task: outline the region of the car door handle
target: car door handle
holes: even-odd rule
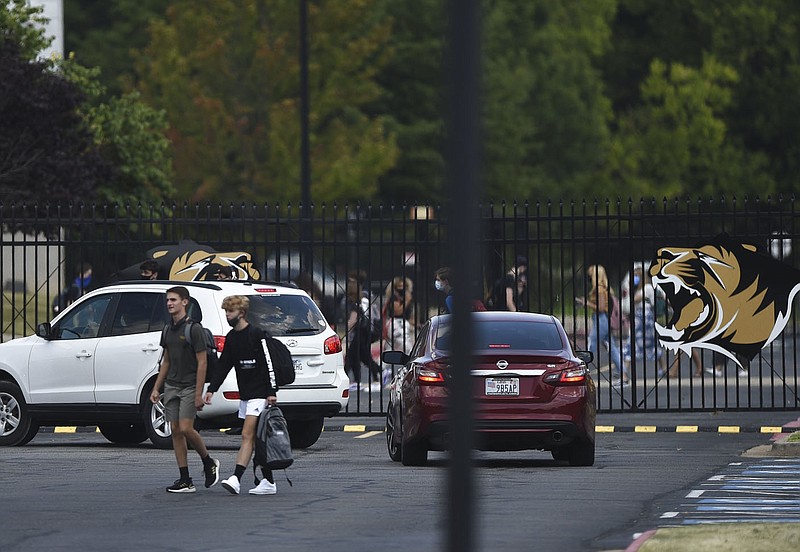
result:
[[[82,352],[75,354],[76,358],[88,358],[92,357],[92,353],[87,351],[80,351]]]
[[[160,347],[156,347],[152,345],[149,345],[145,346],[141,349],[145,352],[152,352],[159,351],[160,349]]]
[[[323,360],[311,360],[307,362],[307,364],[309,367],[322,365],[326,362]]]

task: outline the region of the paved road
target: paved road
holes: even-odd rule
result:
[[[295,484],[290,488],[282,474],[276,474],[279,494],[273,497],[231,496],[220,488],[201,489],[194,495],[169,495],[163,490],[177,475],[172,453],[143,446],[126,448],[110,445],[97,433],[42,433],[26,447],[0,449],[0,485],[4,504],[0,550],[60,550],[248,550],[270,547],[284,551],[439,550],[444,550],[444,487],[448,462],[445,454],[433,453],[430,467],[405,468],[388,460],[378,419],[332,419],[318,444],[297,453],[295,465],[287,471]],[[621,550],[630,544],[636,534],[658,526],[666,512],[679,512],[669,523],[692,518],[698,499],[685,498],[693,491],[702,490],[714,476],[739,477],[731,462],[743,462],[743,471],[764,464],[758,459],[742,459],[741,452],[770,439],[757,428],[783,425],[795,417],[787,413],[695,415],[700,426],[695,434],[667,430],[688,423],[675,417],[602,417],[598,422],[615,430],[598,436],[597,464],[591,468],[569,468],[541,452],[479,453],[475,476],[477,500],[476,550]],[[224,475],[232,468],[238,438],[217,433],[203,433],[216,456],[222,460]],[[741,428],[737,434],[710,430],[720,426]],[[199,462],[192,457],[192,469],[199,472]],[[786,471],[787,482],[798,479]],[[725,498],[711,493],[705,498]]]

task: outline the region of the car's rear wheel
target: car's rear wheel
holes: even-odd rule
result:
[[[37,422],[31,418],[21,389],[13,383],[0,380],[0,446],[20,446],[26,444],[37,434],[39,426]]]
[[[564,447],[558,448],[551,451],[552,457],[557,461],[569,461],[569,454],[568,450]]]
[[[403,443],[401,447],[401,461],[404,466],[424,466],[427,462],[428,449],[424,440],[417,440]]]
[[[402,448],[400,442],[399,436],[397,433],[395,422],[392,413],[392,407],[390,404],[387,409],[386,423],[385,432],[388,451],[391,460],[397,462],[401,460]]]
[[[172,448],[172,439],[170,423],[166,419],[164,404],[160,401],[154,405],[149,399],[150,391],[148,391],[143,398],[143,409],[144,427],[147,437],[156,448],[163,449],[168,449]]]
[[[297,420],[287,420],[288,429],[292,448],[301,449],[308,448],[317,442],[322,432],[324,424],[324,418],[320,418]]]
[[[591,466],[594,464],[595,454],[595,442],[587,439],[578,439],[568,448],[568,461],[571,466]]]
[[[132,423],[117,422],[113,423],[108,423],[100,424],[99,427],[101,434],[112,443],[125,445],[138,444],[146,440],[148,436],[143,423]]]

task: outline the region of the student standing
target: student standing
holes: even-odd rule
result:
[[[202,394],[207,368],[206,348],[201,325],[193,321],[190,329],[191,347],[185,337],[185,327],[189,320],[187,312],[190,296],[186,287],[176,286],[167,290],[166,295],[167,310],[172,319],[162,340],[163,356],[159,372],[150,399],[155,404],[161,399],[165,409],[166,420],[170,423],[173,447],[181,477],[165,490],[169,493],[194,493],[196,489],[189,475],[187,453],[189,444],[199,454],[203,463],[206,488],[215,485],[219,478],[219,461],[211,458],[202,437],[193,427],[197,411],[202,409],[205,403]],[[163,386],[163,399],[160,393]]]
[[[222,481],[221,485],[232,494],[239,494],[241,486],[241,479],[254,451],[256,431],[259,416],[266,407],[277,404],[276,389],[274,374],[269,369],[267,344],[263,330],[249,324],[246,318],[249,307],[249,299],[245,296],[226,296],[221,305],[225,311],[227,321],[233,329],[227,334],[224,348],[216,371],[205,395],[205,404],[210,404],[213,396],[226,377],[232,366],[235,370],[240,395],[239,418],[243,419],[242,440],[236,459],[234,474]],[[277,490],[271,469],[262,468],[263,478],[257,487],[248,490],[251,495],[275,495]]]

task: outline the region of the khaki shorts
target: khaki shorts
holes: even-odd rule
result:
[[[164,406],[166,419],[169,422],[176,422],[180,419],[195,419],[197,411],[195,404],[195,396],[196,386],[182,387],[176,387],[165,383],[162,398],[162,402]]]

